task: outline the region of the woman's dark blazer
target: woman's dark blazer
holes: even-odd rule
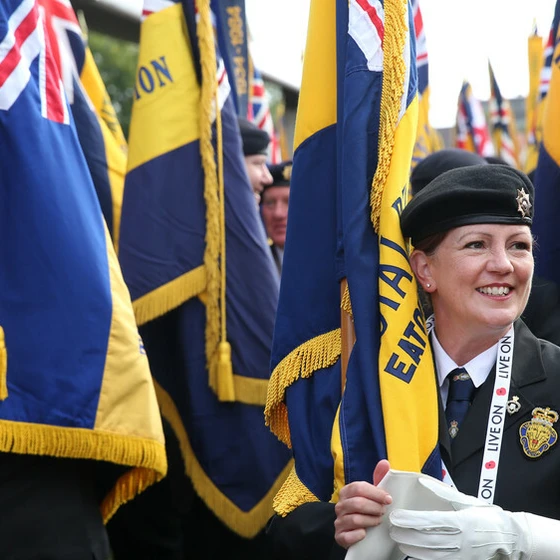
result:
[[[537,339],[520,319],[515,324],[515,341],[509,398],[518,397],[519,411],[506,415],[494,503],[509,511],[524,511],[560,520],[560,444],[556,443],[539,457],[530,459],[524,451],[520,438],[520,427],[524,422],[531,421],[533,408],[548,408],[560,414],[560,347],[546,341]],[[453,449],[445,426],[443,408],[440,402],[440,426],[439,435],[441,455],[458,489],[470,495],[477,495],[488,418],[495,377],[493,370],[487,380],[477,391],[470,409],[453,444]],[[295,559],[344,559],[345,551],[334,542],[334,504],[312,503],[300,507],[284,518],[276,516],[270,521],[268,531],[278,555]],[[560,420],[552,427],[560,431]]]

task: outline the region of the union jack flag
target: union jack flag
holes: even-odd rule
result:
[[[491,66],[489,65],[491,92],[489,103],[490,119],[492,134],[497,155],[513,167],[518,167],[519,163],[518,150],[516,138],[515,116],[508,100],[503,98],[493,71]]]
[[[460,92],[458,109],[456,131],[456,147],[474,152],[484,157],[489,156],[494,156],[495,152],[490,135],[483,107],[480,101],[474,97],[470,84],[465,82],[462,87]]]
[[[541,71],[539,89],[539,94],[541,102],[546,96],[549,89],[552,70],[552,62],[560,20],[560,3],[556,2],[555,11],[550,31],[544,52],[544,63]]]
[[[160,417],[153,390],[143,398],[135,389],[150,386],[151,378],[147,360],[138,350],[138,336],[129,296],[104,224],[99,203],[67,99],[58,63],[60,54],[54,30],[67,18],[68,1],[52,1],[52,11],[45,8],[46,2],[35,0],[0,0],[0,176],[2,203],[0,208],[1,270],[10,272],[0,274],[0,317],[10,357],[4,378],[4,392],[10,390],[9,398],[0,403],[0,432],[12,435],[0,441],[0,451],[110,462],[122,464],[114,478],[100,510],[106,522],[119,505],[133,498],[148,482],[165,476],[166,462],[162,430],[154,429],[142,418],[134,418],[133,407],[140,396],[142,410],[151,410],[149,423],[157,427]],[[101,391],[107,385],[125,387],[126,395]],[[146,458],[160,457],[147,466]],[[103,485],[108,491],[107,477],[103,473]],[[160,471],[151,475],[146,468]],[[49,325],[39,330],[34,325]]]
[[[270,111],[268,95],[266,91],[263,79],[258,69],[251,65],[253,69],[251,84],[250,89],[251,95],[248,110],[248,119],[261,129],[267,132],[271,140],[269,148],[269,161],[274,164],[280,162],[282,158],[281,153],[281,147],[275,131],[272,116]]]
[[[45,30],[53,57],[59,71],[65,90],[66,95],[70,104],[74,103],[74,87],[75,79],[79,84],[79,73],[74,56],[72,55],[71,38],[70,32],[76,34],[76,40],[82,42],[82,32],[73,9],[69,0],[36,0],[43,15]]]
[[[428,86],[428,55],[426,38],[421,11],[419,4],[419,0],[413,0],[411,4],[413,13],[416,43],[416,62],[418,74],[418,92],[420,96],[422,95]]]
[[[57,43],[53,36],[53,30],[50,17],[46,14],[43,5],[35,0],[24,0],[18,3],[9,3],[8,10],[2,6],[8,24],[6,32],[0,41],[0,110],[9,110],[27,86],[31,77],[31,65],[39,57],[39,84],[41,115],[45,118],[60,123],[69,124],[69,114],[63,84],[58,69],[57,59],[59,55]]]

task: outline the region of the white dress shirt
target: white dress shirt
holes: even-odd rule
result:
[[[465,368],[472,380],[476,388],[480,387],[487,378],[496,362],[498,350],[498,343],[497,343],[465,364],[456,364],[452,358],[445,351],[438,340],[434,330],[431,331],[431,339],[437,374],[438,384],[445,409],[449,387],[449,381],[447,377],[450,372],[459,367]]]

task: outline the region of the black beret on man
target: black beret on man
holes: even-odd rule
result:
[[[238,121],[242,140],[244,156],[259,155],[266,155],[269,143],[270,143],[270,138],[267,132],[259,128],[254,124],[242,117],[238,117]]]
[[[411,238],[413,245],[434,234],[447,231],[456,227],[478,223],[515,224],[532,225],[534,190],[532,183],[524,173],[508,165],[495,165],[483,164],[458,168],[442,173],[411,199],[403,211],[400,220],[403,236]]]
[[[418,163],[412,171],[410,179],[412,194],[415,195],[435,178],[445,172],[457,168],[488,163],[483,157],[473,152],[458,148],[445,148],[437,151],[427,156]]]
[[[269,173],[270,171],[273,181],[270,185],[266,185],[264,188],[274,187],[283,186],[290,186],[291,175],[292,169],[292,161],[288,160],[277,164],[272,164],[268,165]]]

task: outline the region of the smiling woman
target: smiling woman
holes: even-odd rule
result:
[[[429,486],[443,511],[392,510],[384,526],[389,528],[393,552],[379,560],[398,557],[399,553],[419,560],[501,558],[521,560],[542,560],[560,557],[560,453],[555,446],[558,436],[554,426],[560,416],[560,347],[536,338],[519,318],[528,300],[533,273],[532,236],[534,189],[526,174],[506,165],[475,165],[449,170],[434,179],[410,201],[401,213],[401,230],[414,247],[409,259],[418,283],[431,297],[434,315],[428,322],[439,390],[439,452],[444,482],[454,485],[442,491],[440,482]],[[331,550],[330,559],[345,557],[345,549],[365,538],[366,529],[380,525],[393,498],[379,484],[390,469],[388,461],[380,461],[373,474],[373,484],[364,480],[354,481],[340,489],[337,504],[309,503],[299,507],[284,518],[275,517],[268,528],[276,543],[289,540],[292,551],[302,550],[311,540],[317,550]],[[347,554],[353,560],[363,560],[378,556],[367,540]],[[516,491],[522,479],[524,492]]]
[[[560,384],[557,380],[560,348],[537,340],[519,319],[529,297],[533,272],[531,224],[534,190],[529,178],[514,168],[500,165],[477,165],[452,170],[441,174],[416,195],[400,215],[403,234],[412,240],[411,266],[419,283],[431,298],[434,314],[431,336],[442,403],[446,403],[445,414],[440,410],[440,449],[448,480],[468,494],[477,495],[481,502],[472,501],[456,490],[450,491],[449,500],[461,506],[451,513],[396,510],[390,515],[391,535],[403,554],[422,560],[440,558],[441,549],[453,550],[464,560],[495,556],[528,559],[559,557],[560,539],[552,534],[560,516],[558,496],[549,494],[552,488],[559,492],[549,461],[560,462],[550,450],[558,438],[552,426],[559,416],[551,407],[560,400]],[[361,482],[351,484],[341,491],[335,524],[337,542],[345,547],[364,538],[364,528],[377,525],[390,498],[376,486]],[[516,476],[532,480],[530,494],[513,496]],[[382,461],[373,477],[376,485],[389,467]],[[545,431],[537,446],[527,434],[539,428]],[[494,508],[480,509],[495,502],[509,510],[531,512],[548,518]],[[526,457],[543,457],[543,463],[529,463]],[[486,532],[493,532],[493,539],[485,539]],[[526,400],[526,407],[518,405],[521,399]],[[506,420],[506,408],[512,418]]]
[[[436,336],[456,363],[465,363],[486,349],[489,342],[498,340],[520,316],[528,301],[533,270],[532,239],[528,225],[475,224],[457,227],[448,232],[435,251],[429,254],[417,247],[411,256],[411,264],[417,278],[431,296],[434,314],[437,318]]]
[[[411,265],[419,283],[430,296],[436,321],[435,335],[448,355],[458,364],[465,364],[498,341],[521,315],[529,297],[534,266],[531,235],[533,186],[525,175],[507,166],[476,165],[453,170],[442,174],[416,195],[402,213],[401,224],[404,234],[410,237],[415,248],[410,257]]]
[[[528,300],[533,270],[532,239],[528,226],[493,224],[476,224],[457,227],[448,232],[435,251],[428,255],[417,247],[411,256],[411,263],[416,276],[431,295],[434,312],[438,317],[438,331],[440,341],[445,340],[448,351],[456,361],[466,362],[480,352],[476,345],[471,349],[465,348],[465,330],[472,332],[472,338],[480,344],[484,350],[489,338],[500,337],[521,314]],[[461,357],[453,355],[450,349],[457,346],[462,353]]]

